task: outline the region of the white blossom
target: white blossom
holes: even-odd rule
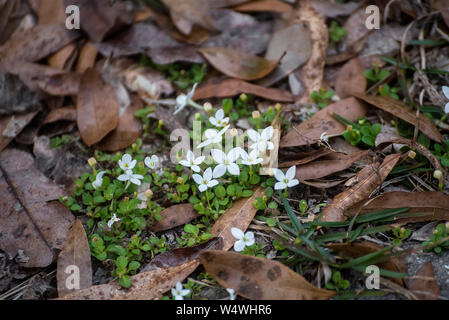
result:
[[[139,185],[141,184],[141,181],[144,177],[141,175],[137,174],[133,174],[133,171],[131,170],[127,170],[126,169],[125,174],[120,175],[117,179],[124,182],[125,181],[129,181],[134,184]]]
[[[211,149],[211,153],[214,160],[218,165],[214,168],[213,173],[213,177],[216,178],[222,177],[227,171],[232,175],[239,175],[240,171],[239,166],[234,162],[240,157],[241,149],[237,147],[229,151],[227,155],[221,150],[217,149]]]
[[[259,153],[257,149],[252,150],[249,154],[244,150],[243,149],[241,150],[242,164],[247,165],[255,165],[259,164],[263,162],[263,158],[259,157]]]
[[[185,167],[190,167],[192,171],[199,173],[201,170],[202,169],[198,166],[202,164],[205,159],[204,155],[197,158],[196,159],[193,152],[189,150],[187,153],[186,158],[186,160],[181,160],[179,163]]]
[[[204,192],[205,191],[209,188],[211,188],[217,185],[218,185],[218,181],[213,179],[212,180],[213,176],[212,170],[211,168],[207,168],[202,176],[198,174],[193,174],[192,176],[193,180],[200,186],[198,188],[200,192]]]
[[[287,188],[288,187],[293,187],[299,184],[299,181],[296,179],[294,179],[296,174],[296,166],[293,166],[289,168],[285,174],[282,170],[278,169],[274,169],[274,175],[277,181],[278,181],[275,185],[275,190],[282,190]]]
[[[213,129],[207,129],[204,134],[205,134],[206,140],[197,146],[197,148],[201,148],[208,145],[215,143],[219,143],[222,141],[222,137],[225,132],[229,129],[230,125],[228,125],[220,131],[218,132],[217,130]]]
[[[146,157],[144,160],[145,165],[149,168],[153,170],[158,166],[159,160],[158,156],[156,155],[154,155],[150,157]]]
[[[192,89],[187,94],[180,94],[176,99],[176,103],[174,115],[178,113],[185,108],[186,105],[191,105],[197,108],[198,108],[197,104],[193,102],[192,98],[193,98],[198,83],[195,83]],[[199,109],[203,109],[200,106]]]
[[[231,288],[227,288],[226,291],[228,292],[230,297],[228,298],[231,300],[236,300],[237,294],[236,296],[235,290]]]
[[[246,246],[250,246],[254,244],[255,243],[254,234],[253,232],[248,232],[244,233],[243,231],[238,228],[232,227],[231,232],[234,238],[238,239],[237,240],[234,244],[234,251],[239,252],[243,251]]]
[[[132,159],[131,155],[127,154],[123,155],[122,159],[118,161],[120,168],[125,171],[128,170],[132,170],[135,166],[137,162],[137,161]]]
[[[110,228],[111,228],[114,223],[120,221],[121,219],[116,216],[116,212],[115,214],[114,212],[111,218],[108,222],[107,224],[109,229]]]
[[[442,90],[446,98],[449,99],[449,88],[448,86],[444,86],[443,85]],[[446,114],[449,113],[449,101],[445,106],[444,111]]]
[[[103,176],[106,172],[104,171],[99,172],[96,176],[95,180],[92,184],[94,188],[95,189],[100,188],[102,186],[103,182]]]
[[[215,117],[210,117],[209,119],[210,123],[217,127],[223,127],[229,124],[229,117],[224,118],[224,113],[223,109],[220,109],[216,112]]]
[[[252,129],[248,130],[248,135],[249,139],[253,142],[250,146],[250,149],[254,149],[259,151],[259,152],[263,153],[267,150],[272,150],[274,149],[274,145],[270,140],[272,139],[274,132],[274,130],[272,126],[268,126],[270,127],[265,128],[260,134],[256,131]]]
[[[188,295],[190,293],[190,289],[184,289],[184,288],[181,282],[178,282],[175,287],[171,289],[172,296],[176,299],[174,300],[184,300],[184,297]]]

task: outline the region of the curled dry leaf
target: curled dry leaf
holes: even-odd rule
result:
[[[88,288],[92,285],[92,273],[91,256],[89,244],[85,230],[80,220],[78,218],[73,225],[68,235],[64,246],[58,257],[57,266],[57,277],[58,295],[61,297],[67,294],[71,293],[75,290],[80,290]],[[70,276],[73,277],[77,273],[79,277],[79,288],[73,289],[68,289],[67,283],[70,282]],[[76,266],[78,269],[74,271],[73,266]]]
[[[84,290],[80,290],[62,297],[61,300],[151,300],[160,299],[163,294],[175,286],[177,282],[181,282],[197,268],[199,264],[198,260],[193,260],[178,266],[154,270],[140,273],[131,277],[132,285],[131,289],[123,289],[116,281],[106,284],[93,286]]]
[[[406,105],[400,101],[393,99],[389,97],[381,96],[374,96],[354,93],[354,96],[378,108],[390,113],[399,118],[415,126],[418,124],[419,126],[419,130],[433,140],[442,143],[443,139],[439,131],[431,120],[420,112],[418,120],[416,116],[416,111]]]
[[[239,5],[233,8],[234,10],[242,12],[270,12],[287,13],[287,14],[292,12],[292,6],[282,1],[274,0],[259,0]]]
[[[274,88],[267,88],[243,81],[244,80],[232,79],[228,79],[218,83],[212,83],[206,84],[198,88],[195,93],[194,98],[196,100],[206,99],[215,97],[218,98],[233,97],[242,93],[252,94],[256,96],[261,97],[268,100],[280,102],[292,102],[293,100],[291,93],[285,90]]]
[[[253,203],[257,197],[262,197],[264,193],[263,187],[257,188],[252,196],[248,198],[244,198],[240,199],[233,204],[231,208],[227,209],[225,213],[216,221],[211,230],[211,232],[214,236],[223,238],[223,250],[229,250],[233,246],[236,239],[233,236],[230,229],[234,227],[242,230],[246,230],[254,217],[257,211],[253,204]]]
[[[367,85],[367,81],[364,75],[365,68],[358,57],[351,60],[344,65],[340,70],[337,77],[336,82],[335,89],[338,96],[341,99],[349,97],[353,95],[353,93],[363,94],[365,92]]]
[[[342,133],[345,130],[346,126],[334,118],[334,113],[339,115],[351,121],[356,121],[360,117],[364,117],[367,111],[365,105],[352,98],[348,98],[334,103],[314,114],[311,118],[297,126],[285,135],[281,140],[281,147],[290,147],[308,145],[316,143],[320,140],[321,135],[326,132],[327,135],[338,134]]]
[[[408,282],[408,286],[409,290],[413,292],[419,299],[424,300],[440,300],[440,288],[437,280],[435,274],[432,262],[428,261],[420,267],[416,274],[416,279],[411,278]]]
[[[33,157],[28,153],[15,149],[6,149],[0,155],[0,191],[2,195],[0,199],[0,232],[2,236],[0,240],[0,249],[14,257],[20,249],[28,259],[22,266],[27,267],[45,267],[51,264],[54,258],[53,249],[62,249],[66,239],[68,231],[72,225],[74,218],[69,210],[56,199],[63,195],[63,190],[42,174],[35,166]]]
[[[76,121],[76,113],[77,115],[76,108],[73,106],[66,106],[64,107],[63,107],[51,110],[50,112],[46,117],[43,123],[43,124],[47,124],[52,123],[59,121]]]
[[[365,150],[366,151],[361,151],[350,154],[349,155],[341,154],[336,155],[333,159],[325,160],[319,160],[302,165],[296,168],[296,178],[301,181],[313,179],[317,179],[328,176],[337,172],[342,171],[352,166],[352,164],[367,155],[369,151]]]
[[[116,128],[119,122],[119,109],[117,96],[113,88],[109,85],[105,83],[99,72],[94,69],[90,68],[82,75],[77,101],[77,123],[83,141],[89,146],[93,145],[101,140],[110,132]]]
[[[335,292],[317,288],[310,283],[303,277],[290,269],[281,263],[276,261],[253,257],[244,255],[234,252],[228,252],[212,250],[201,252],[200,256],[201,262],[208,273],[224,287],[234,289],[237,294],[252,300],[327,300],[333,296]]]
[[[170,207],[163,210],[160,214],[162,217],[161,221],[158,221],[154,226],[150,228],[153,232],[169,230],[181,225],[188,223],[194,219],[198,217],[198,215],[194,209],[193,204],[187,203],[189,204],[184,204],[174,205]]]
[[[79,53],[79,54],[76,66],[76,72],[83,74],[88,68],[94,67],[96,59],[98,54],[98,50],[97,49],[92,43],[88,42],[89,43],[84,44]]]
[[[0,151],[1,153],[15,137],[20,134],[25,127],[31,122],[38,112],[32,112],[24,114],[14,115],[8,116],[4,116],[0,118]]]
[[[327,26],[323,17],[315,11],[310,1],[310,0],[301,1],[297,12],[296,23],[307,23],[309,29],[312,43],[311,55],[307,63],[300,68],[295,74],[292,74],[301,84],[300,98],[295,102],[300,103],[311,103],[310,94],[314,91],[319,91],[322,87],[323,76],[326,59],[326,54],[328,43],[328,33]]]
[[[274,70],[278,64],[279,60],[272,61],[256,56],[228,48],[204,48],[199,50],[211,64],[215,68],[224,74],[238,79],[249,80],[256,80],[264,77]]]
[[[304,23],[299,23],[277,31],[273,35],[270,41],[265,57],[265,59],[275,61],[280,60],[279,66],[271,73],[266,77],[258,82],[258,84],[268,87],[289,75],[289,74],[308,61],[311,55],[312,45],[309,27]]]
[[[345,191],[337,195],[329,205],[324,209],[321,221],[344,221],[345,219],[344,212],[353,205],[369,197],[372,192],[379,186],[380,186],[399,160],[402,154],[393,154],[387,156],[382,163],[375,163],[362,169],[357,175],[358,182],[356,184]]]
[[[160,254],[153,259],[141,272],[144,272],[159,268],[165,268],[177,266],[181,265],[190,261],[199,259],[200,252],[207,250],[221,250],[223,245],[222,238],[212,238],[210,240],[192,247],[179,248],[168,251]]]

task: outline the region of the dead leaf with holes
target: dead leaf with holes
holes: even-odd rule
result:
[[[357,175],[357,183],[345,191],[335,196],[332,202],[324,209],[321,221],[344,221],[345,217],[344,213],[348,208],[361,201],[368,198],[375,189],[380,186],[397,163],[402,155],[400,154],[387,155],[382,163],[378,162],[363,168]]]
[[[68,235],[62,251],[59,253],[57,264],[57,284],[59,298],[76,290],[80,290],[88,288],[92,285],[92,269],[90,248],[86,233],[81,221],[78,218],[73,225]],[[69,289],[66,283],[70,283],[71,277],[74,281],[75,274],[79,276],[79,287],[75,289]]]
[[[331,298],[335,292],[315,287],[303,277],[279,262],[260,258],[243,255],[239,253],[213,250],[201,252],[200,256],[201,262],[208,273],[224,287],[234,289],[237,294],[252,300],[326,300]]]

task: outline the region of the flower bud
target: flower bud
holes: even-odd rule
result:
[[[260,118],[260,112],[258,111],[253,111],[252,114],[252,118],[257,120],[258,119]]]
[[[201,119],[201,114],[200,113],[196,113],[194,117],[195,121],[200,121]]]
[[[238,134],[238,130],[236,128],[232,128],[230,131],[230,133],[232,137],[236,137]]]
[[[279,103],[278,102],[275,106],[275,110],[278,112],[280,112],[280,111],[282,107],[283,106]]]
[[[177,180],[177,181],[179,184],[183,183],[183,178],[182,177],[178,177]]]
[[[144,192],[146,193],[144,193],[147,198],[151,198],[153,195],[153,193],[151,189],[149,189]]]
[[[244,93],[242,93],[239,98],[242,102],[246,102],[248,98],[246,94]]]
[[[414,159],[416,156],[416,152],[415,152],[411,150],[408,152],[408,157],[412,159]]]
[[[162,127],[164,125],[164,121],[163,120],[159,120],[158,125],[160,127]]]
[[[436,179],[441,180],[442,178],[442,172],[439,170],[435,170],[433,174],[433,177]]]
[[[88,164],[92,167],[94,167],[97,163],[96,159],[92,157],[88,159]]]
[[[209,102],[205,102],[207,103],[204,103],[203,107],[205,111],[209,113],[211,110],[212,112],[213,107],[211,103]]]

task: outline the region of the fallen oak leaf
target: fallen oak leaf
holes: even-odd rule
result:
[[[223,238],[223,250],[229,250],[234,244],[236,239],[232,236],[231,229],[234,227],[244,231],[248,228],[257,211],[253,204],[253,203],[257,197],[262,197],[264,193],[263,187],[257,188],[252,196],[248,198],[244,198],[240,199],[234,203],[231,208],[227,209],[225,213],[216,221],[212,228],[210,233],[217,237]]]
[[[344,221],[345,219],[344,212],[353,205],[368,197],[378,186],[380,186],[399,160],[402,154],[393,154],[387,156],[382,163],[375,163],[362,169],[357,175],[358,181],[356,184],[345,191],[337,195],[329,205],[323,210],[321,221],[331,222],[332,221]]]
[[[181,225],[188,223],[199,216],[194,209],[193,204],[187,203],[189,204],[182,204],[174,205],[170,207],[165,209],[159,213],[161,215],[162,219],[156,222],[154,226],[150,227],[150,230],[154,232],[163,231],[169,230]]]
[[[303,277],[279,262],[260,258],[243,255],[235,252],[229,252],[213,250],[201,252],[200,257],[201,262],[208,273],[224,287],[234,289],[236,293],[248,299],[255,300],[327,300],[333,296],[335,292],[317,288],[310,283]]]
[[[274,61],[263,58],[242,52],[229,48],[222,48],[218,47],[216,48],[203,48],[198,50],[214,68],[226,75],[235,78],[245,80],[256,80],[264,77],[273,71],[279,63],[279,60]]]
[[[92,285],[92,273],[91,256],[89,244],[85,230],[80,220],[78,218],[73,225],[68,235],[62,251],[59,253],[57,264],[57,284],[59,298],[76,290],[80,290],[88,288]],[[74,276],[76,273],[79,277],[78,287],[71,289],[67,285]],[[77,269],[73,269],[74,265]]]
[[[414,110],[403,103],[402,102],[389,97],[381,96],[376,96],[354,93],[353,94],[354,96],[378,108],[390,113],[399,118],[415,126],[417,125],[416,110]],[[440,143],[444,141],[444,140],[439,131],[431,120],[427,117],[421,113],[419,113],[419,130],[426,135],[431,139]]]

